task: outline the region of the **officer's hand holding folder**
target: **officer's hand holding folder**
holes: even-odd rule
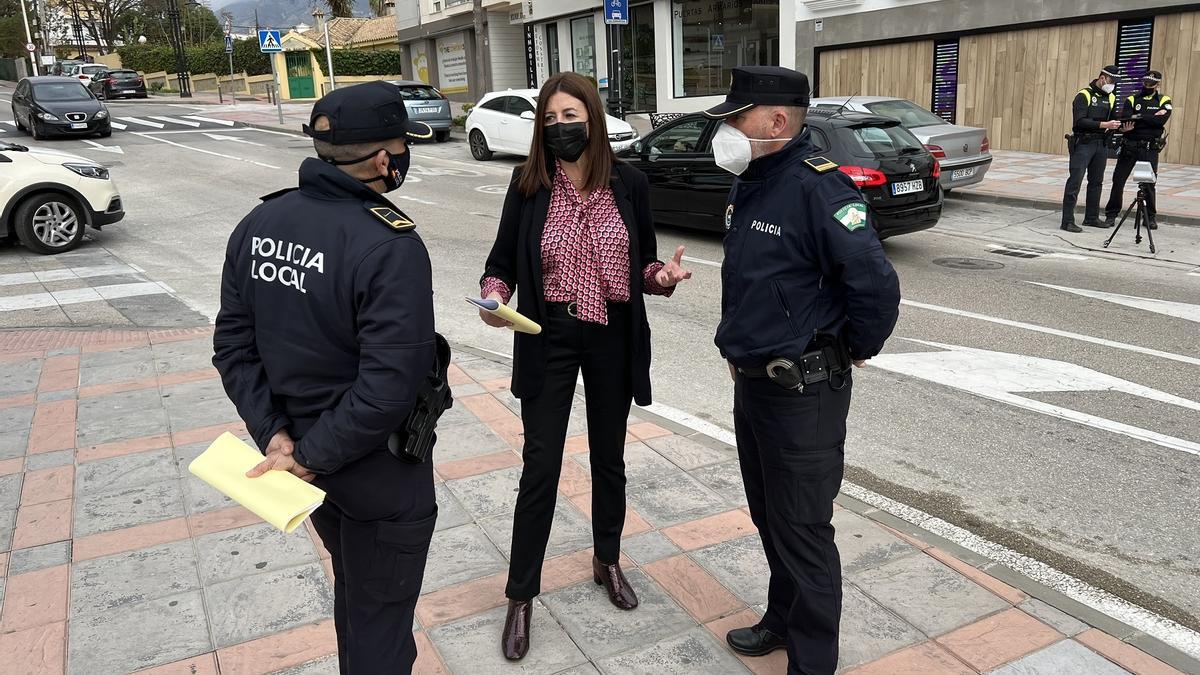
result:
[[[266,521],[286,533],[291,533],[314,511],[323,503],[325,492],[289,472],[283,471],[269,471],[256,478],[248,478],[245,473],[263,461],[263,455],[231,433],[226,432],[188,466],[189,471]]]
[[[542,330],[540,325],[521,314],[507,305],[490,298],[479,298],[465,297],[467,301],[479,309],[486,311],[509,322],[509,327],[514,331],[532,334],[539,334]]]

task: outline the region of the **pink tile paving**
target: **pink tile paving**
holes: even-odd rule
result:
[[[26,472],[24,478],[21,496],[21,505],[31,505],[72,498],[76,467],[72,465],[55,468]]]
[[[21,407],[34,404],[37,397],[33,394],[25,394],[1,399],[0,400],[0,410],[16,407]]]
[[[215,379],[219,379],[219,372],[214,368],[207,368],[203,369],[166,374],[158,376],[158,386],[168,386],[195,382]]]
[[[7,576],[8,568],[9,557],[9,553],[5,552],[6,553],[0,553],[0,577],[4,577]]]
[[[508,573],[498,573],[422,595],[417,603],[416,614],[421,625],[426,628],[435,627],[506,604],[504,593]]]
[[[689,614],[702,623],[744,608],[744,604],[697,564],[685,555],[677,555],[644,566],[643,569],[669,593]]]
[[[472,384],[475,381],[468,375],[456,364],[450,364],[447,373],[447,381],[451,386],[458,385]]]
[[[639,515],[631,506],[627,505],[622,532],[622,537],[629,537],[649,531],[654,528]],[[592,512],[591,500],[593,495],[589,492],[569,497],[569,499],[590,521]]]
[[[207,534],[224,531],[262,522],[260,518],[242,506],[234,506],[225,509],[192,515],[187,517],[188,525],[192,537],[197,537]]]
[[[213,441],[223,433],[228,432],[238,435],[246,434],[245,424],[239,421],[226,423],[202,428],[190,429],[172,432],[171,439],[175,447],[203,442],[207,443]]]
[[[586,435],[579,435],[567,438],[564,447],[564,454],[568,455],[583,454],[587,453],[589,449],[588,441]]]
[[[932,642],[924,642],[897,652],[862,666],[846,671],[845,675],[973,675],[977,672],[966,665],[949,652]]]
[[[1063,635],[1019,609],[1013,608],[999,613],[953,631],[936,639],[937,643],[977,670],[986,671],[1017,659],[1063,639]]]
[[[512,411],[505,406],[491,394],[479,394],[458,399],[460,402],[478,418],[486,423],[496,420],[515,417]]]
[[[730,511],[663,529],[663,534],[683,550],[688,551],[697,549],[749,535],[757,531],[748,514],[743,511],[735,509]]]
[[[43,369],[40,378],[38,386],[38,391],[42,393],[74,389],[78,386],[79,380],[79,372],[77,369],[50,371]]]
[[[25,460],[21,457],[0,461],[0,476],[9,475],[22,472],[24,469]]]
[[[421,675],[448,675],[449,671],[445,667],[433,644],[422,630],[414,634],[418,655],[412,671]]]
[[[80,388],[78,395],[81,399],[153,388],[158,386],[158,379],[153,377],[127,381],[92,385]]]
[[[66,564],[8,577],[6,584],[3,610],[0,614],[0,632],[12,632],[64,621],[67,617],[69,577],[69,570]]]
[[[1028,595],[969,564],[935,547],[927,547],[925,552],[986,588],[1011,604],[1017,605],[1029,599]]]
[[[194,657],[148,669],[136,671],[137,675],[218,675],[219,671],[217,667],[216,654],[211,652]]]
[[[1076,640],[1137,675],[1183,675],[1182,672],[1168,665],[1133,646],[1097,629],[1092,628],[1074,637]]]
[[[77,562],[159,545],[189,538],[188,524],[185,518],[174,519],[90,535],[74,540],[72,548],[72,560]]]
[[[716,637],[719,643],[726,644],[726,635],[730,630],[746,627],[757,624],[760,617],[752,610],[747,609],[707,623],[704,626]],[[787,655],[785,650],[779,650],[765,656],[749,658],[734,654],[748,668],[757,675],[785,675],[787,671]]]
[[[637,440],[648,440],[654,438],[671,435],[671,432],[655,424],[647,422],[635,424],[629,426],[628,432],[634,436]]]
[[[0,663],[13,664],[22,664],[21,675],[61,675],[65,670],[66,638],[66,623],[60,621],[14,632],[0,634]]]
[[[591,488],[590,473],[569,457],[564,459],[560,476],[559,491],[570,497],[590,492]]]
[[[303,664],[333,654],[337,653],[336,636],[332,619],[305,626],[216,651],[220,672],[244,674],[269,673]]]
[[[22,352],[0,353],[0,364],[13,363],[19,363],[43,357],[44,351],[24,351]]]
[[[43,403],[37,406],[30,435],[28,449],[29,454],[35,454],[73,448],[75,447],[76,403],[73,399]]]
[[[524,441],[523,424],[521,420],[514,415],[510,414],[506,417],[499,417],[486,422],[489,428],[495,433],[506,441],[511,448],[518,449],[523,447]]]
[[[72,499],[65,499],[57,501],[20,507],[17,514],[16,527],[13,537],[12,549],[19,549],[71,539],[72,513]]]
[[[477,457],[438,464],[436,466],[438,473],[446,480],[451,480],[483,474],[499,469],[521,465],[521,458],[511,451],[505,450]]]
[[[80,355],[76,354],[60,355],[46,358],[42,366],[42,372],[59,372],[78,371],[80,367]]]
[[[168,448],[172,447],[170,436],[165,433],[151,436],[82,447],[78,449],[76,458],[78,463],[82,463],[153,450]]]

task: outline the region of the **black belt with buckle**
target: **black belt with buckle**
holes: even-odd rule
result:
[[[564,314],[572,318],[578,318],[578,307],[575,301],[568,302],[546,302],[547,314]],[[610,316],[616,315],[620,315],[629,309],[629,302],[613,302],[611,301],[607,303],[607,311]]]
[[[831,346],[805,353],[797,363],[787,358],[776,358],[770,361],[765,368],[738,368],[738,372],[749,378],[768,378],[774,383],[786,389],[791,389],[802,392],[805,386],[831,380],[849,370],[849,358],[842,359],[839,348]]]

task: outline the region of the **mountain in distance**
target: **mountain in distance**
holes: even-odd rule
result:
[[[219,19],[223,9],[232,13],[234,24],[242,33],[242,29],[252,29],[255,24],[255,11],[257,10],[259,24],[263,27],[277,28],[287,30],[299,24],[313,25],[312,9],[314,5],[320,7],[328,17],[329,9],[324,2],[308,0],[213,0],[208,4]],[[355,0],[353,15],[357,17],[372,17],[368,0]]]

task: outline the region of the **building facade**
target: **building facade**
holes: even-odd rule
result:
[[[1200,6],[1193,2],[1153,0],[1107,0],[1100,2],[1061,0],[998,3],[982,0],[802,0],[797,3],[795,25],[796,67],[811,74],[816,92],[821,96],[892,95],[914,100],[951,122],[987,128],[992,148],[1065,155],[1072,97],[1106,65],[1115,62],[1128,76],[1118,89],[1122,99],[1138,88],[1141,75],[1152,68],[1164,72],[1162,88],[1176,103],[1164,161],[1199,164],[1200,148],[1195,127],[1200,120],[1200,85],[1192,76],[1200,70]]]

